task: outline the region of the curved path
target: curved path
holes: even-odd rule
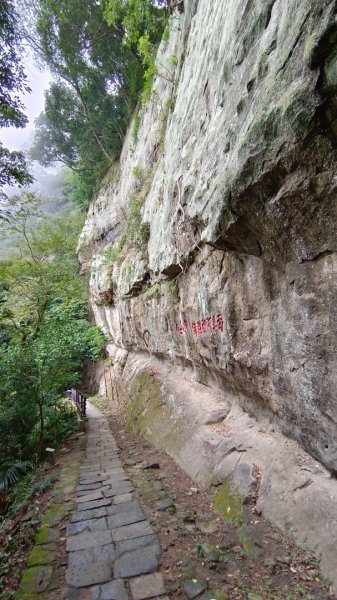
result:
[[[134,488],[124,470],[118,455],[118,450],[106,418],[88,402],[87,409],[88,419],[86,457],[80,468],[80,478],[77,490],[77,511],[71,517],[67,530],[66,548],[68,555],[68,567],[66,573],[66,581],[68,588],[63,600],[138,600],[160,597],[164,600],[165,591],[162,577],[158,571],[158,561],[160,553],[159,541],[146,519],[137,500],[133,499]]]

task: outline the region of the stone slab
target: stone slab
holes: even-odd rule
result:
[[[126,525],[130,525],[139,521],[143,521],[145,518],[143,511],[139,508],[136,508],[132,510],[127,510],[107,517],[108,523],[108,529],[112,529]],[[118,506],[123,506],[122,504]]]
[[[97,546],[103,546],[112,542],[111,532],[107,530],[106,531],[92,532],[88,533],[86,532],[80,533],[67,539],[66,546],[66,551],[71,552],[69,551],[83,550],[91,548]]]
[[[67,524],[66,532],[67,536],[76,535],[84,531],[92,532],[95,531],[103,531],[107,529],[107,522],[105,516],[97,519],[84,520],[73,523]]]
[[[128,594],[127,594],[123,580],[115,580],[108,583],[90,588],[91,594],[90,600],[128,600]]]
[[[98,490],[97,490],[77,498],[77,502],[80,503],[87,502],[103,498],[103,494],[102,491]]]
[[[81,492],[83,491],[99,489],[102,485],[102,483],[100,482],[96,482],[98,483],[81,484],[76,488],[76,492]]]
[[[106,477],[107,476],[102,475],[92,476],[87,475],[85,475],[80,476],[80,482],[79,480],[80,485],[84,485],[94,483],[100,483],[104,481]]]
[[[68,567],[80,567],[85,568],[89,564],[99,562],[106,563],[111,566],[115,557],[115,550],[113,544],[106,544],[108,545],[94,547],[86,550],[81,550],[69,552],[68,557]]]
[[[100,508],[100,507],[109,506],[112,502],[111,498],[102,498],[104,499],[100,499],[89,502],[86,502],[78,504],[78,512],[83,511]]]
[[[141,536],[141,537],[130,539],[116,543],[116,557],[126,552],[130,552],[130,551],[146,547],[147,546],[152,546],[157,545],[160,551],[159,539],[155,533],[151,535]]]
[[[144,575],[133,579],[129,581],[132,598],[134,600],[143,600],[155,597],[160,596],[166,593],[162,576],[160,573],[152,573],[154,574]]]
[[[128,511],[139,510],[141,510],[141,506],[137,500],[132,499],[132,495],[130,493],[131,499],[131,500],[127,502],[118,504],[117,505],[113,504],[107,507],[106,506],[107,515],[113,515],[121,513]]]
[[[85,510],[78,512],[74,513],[71,517],[71,522],[73,523],[84,520],[88,520],[102,517],[107,515],[107,508],[110,508],[108,507],[99,507],[101,508]]]
[[[114,495],[113,501],[114,499],[114,504],[118,504],[127,502],[131,500],[132,498],[132,494],[130,493],[124,493],[126,494],[122,494],[115,496]]]
[[[113,496],[131,492],[135,489],[133,485],[128,481],[113,482],[112,480],[108,480],[104,483],[111,485],[110,486],[111,489],[107,490],[104,492],[104,496],[108,498]]]
[[[107,563],[97,562],[95,563],[87,564],[85,568],[81,567],[69,567],[66,572],[66,583],[70,586],[79,588],[93,585],[99,583],[104,583],[109,581],[112,576],[112,569]]]
[[[154,533],[152,529],[147,521],[143,521],[132,524],[124,526],[111,530],[112,540],[116,542],[122,541],[152,534]]]
[[[124,553],[114,561],[114,573],[115,577],[133,577],[142,574],[155,572],[158,568],[158,561],[160,550],[157,545],[154,545]]]
[[[124,481],[129,480],[129,477],[122,469],[117,472],[110,472],[109,474],[109,478],[103,482],[106,485],[110,485],[115,483],[119,481]]]

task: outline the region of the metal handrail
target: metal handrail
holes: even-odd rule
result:
[[[69,389],[71,390],[67,390],[66,395],[69,398],[73,401],[76,407],[78,412],[83,416],[85,416],[86,412],[86,398],[81,393],[74,389]]]

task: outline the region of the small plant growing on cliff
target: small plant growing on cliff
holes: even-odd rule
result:
[[[113,262],[117,262],[121,259],[122,255],[122,251],[119,243],[115,244],[115,245],[105,249],[104,254],[104,262],[107,263]]]
[[[141,122],[141,117],[139,113],[136,114],[134,121],[134,125],[132,131],[131,137],[134,144],[137,142],[138,137],[138,133]]]

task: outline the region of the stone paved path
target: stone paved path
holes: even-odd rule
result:
[[[66,581],[68,588],[63,600],[141,600],[149,598],[159,598],[167,600],[162,576],[158,571],[158,561],[160,554],[159,540],[148,523],[138,502],[132,497],[134,489],[119,458],[116,444],[106,418],[88,402],[87,409],[88,420],[86,457],[80,468],[80,478],[77,490],[77,511],[71,517],[67,530],[66,548],[68,556],[68,565],[66,573]]]

